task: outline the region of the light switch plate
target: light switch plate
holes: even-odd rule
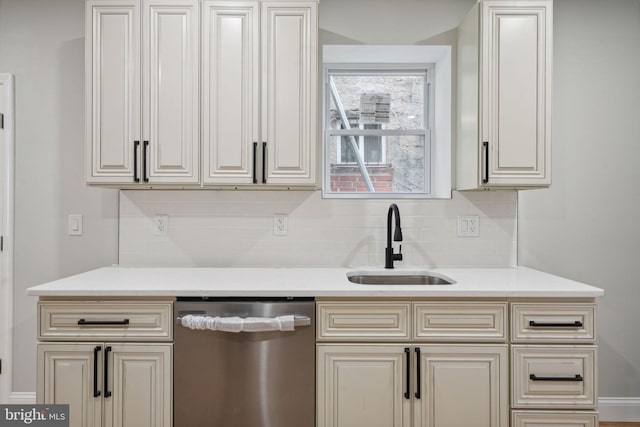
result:
[[[68,214],[68,235],[73,236],[79,236],[83,235],[83,218],[82,214]]]
[[[479,237],[479,216],[475,215],[469,215],[467,216],[458,216],[457,231],[457,236],[462,237]]]

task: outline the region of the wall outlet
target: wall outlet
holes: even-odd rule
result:
[[[153,228],[153,232],[154,236],[168,236],[168,222],[169,216],[165,214],[154,214]]]
[[[273,221],[273,236],[286,236],[288,233],[288,218],[286,214],[275,214]]]
[[[476,215],[472,215],[470,216],[458,216],[457,231],[457,236],[462,237],[479,237],[479,217]]]
[[[79,236],[83,235],[83,218],[82,214],[69,214],[68,217],[68,235],[73,236]]]

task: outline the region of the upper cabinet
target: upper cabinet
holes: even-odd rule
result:
[[[157,183],[190,184],[199,183],[199,0],[89,0],[86,4],[86,128],[87,182],[111,184],[152,184]]]
[[[457,186],[458,190],[498,188],[528,188],[549,186],[551,182],[551,87],[552,65],[552,0],[482,0],[473,7],[459,28],[458,37],[458,121]]]
[[[314,185],[316,180],[317,26],[317,1],[276,1],[146,0],[86,0],[86,182],[130,188],[163,185],[183,186],[265,184],[288,185]]]
[[[306,185],[315,183],[317,78],[317,2],[237,2],[204,0],[203,47],[203,183],[208,184],[269,184]]]

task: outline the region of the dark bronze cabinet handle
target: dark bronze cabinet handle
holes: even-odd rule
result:
[[[581,321],[577,321],[564,323],[553,323],[555,322],[547,323],[539,322],[532,320],[530,321],[529,322],[529,326],[534,327],[557,327],[561,328],[562,327],[583,327],[583,323]]]
[[[483,174],[482,181],[483,184],[487,184],[489,181],[489,143],[490,142],[487,141],[483,142],[484,162]]]
[[[256,164],[257,160],[256,157],[257,151],[257,147],[258,143],[257,142],[253,142],[253,167],[252,171],[253,183],[256,184],[257,184],[256,168]]]
[[[410,399],[410,383],[411,379],[410,368],[410,348],[406,347],[404,350],[406,358],[406,387],[404,395],[405,399]]]
[[[88,321],[84,319],[79,319],[77,323],[79,325],[128,325],[130,322],[130,320],[126,318],[122,320],[104,321],[99,320],[93,321]]]
[[[104,363],[104,379],[103,377],[104,385],[104,397],[107,398],[112,396],[112,392],[108,390],[108,377],[109,379],[108,372],[109,352],[113,351],[111,346],[107,346],[106,348],[105,346]]]
[[[94,353],[94,357],[93,364],[94,362],[93,371],[93,395],[94,397],[98,397],[102,394],[98,388],[98,354],[101,350],[101,346],[95,346],[93,351]]]
[[[416,387],[415,398],[420,399],[421,399],[421,360],[420,362],[421,351],[419,347],[415,347],[416,361]]]
[[[571,377],[539,377],[534,374],[530,374],[529,378],[533,381],[561,381],[580,382],[584,381],[584,379],[581,375],[577,374],[575,376]]]
[[[147,168],[147,157],[148,153],[147,153],[149,145],[149,141],[143,141],[144,146],[143,147],[143,181],[145,182],[149,182],[149,180]]]
[[[262,183],[265,184],[267,183],[266,174],[266,170],[267,150],[267,142],[263,142],[263,146],[262,169]]]
[[[140,141],[134,141],[134,153],[133,151],[134,157],[133,163],[134,165],[134,174],[133,181],[136,182],[140,182],[140,179],[138,175],[138,152],[140,144]]]

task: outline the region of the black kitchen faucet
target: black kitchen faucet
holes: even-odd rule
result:
[[[395,228],[393,240],[400,242],[403,240],[401,228],[401,224],[399,210],[397,204],[391,204],[389,207],[387,219],[387,246],[385,250],[385,268],[390,269],[394,268],[393,261],[401,261],[403,257],[401,252],[402,246],[400,245],[398,254],[394,254],[394,250],[392,245],[391,234],[392,217],[395,212]]]

